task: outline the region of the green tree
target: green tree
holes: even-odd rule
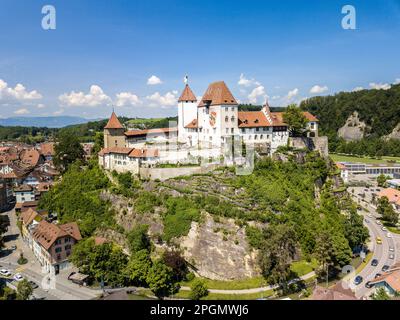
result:
[[[161,261],[156,261],[150,269],[147,275],[146,281],[148,285],[151,290],[158,298],[162,298],[171,294],[177,290],[177,286],[174,284],[172,273],[172,269],[167,266]]]
[[[388,198],[387,197],[383,197],[378,200],[378,204],[377,211],[382,217],[382,219],[393,225],[393,226],[397,224],[399,219],[399,214],[395,211],[393,207],[389,202]]]
[[[177,251],[173,250],[171,251],[165,251],[163,254],[162,259],[165,264],[173,270],[174,281],[178,282],[184,280],[189,271],[187,263],[180,253]]]
[[[292,262],[296,253],[296,236],[293,228],[285,224],[281,224],[277,225],[270,225],[264,232],[264,241],[260,248],[259,258],[259,262],[263,275],[269,283],[280,285],[285,292],[287,288],[287,282],[292,274],[290,268]]]
[[[0,251],[3,248],[4,244],[4,240],[3,235],[7,232],[8,228],[8,222],[5,216],[0,216]]]
[[[96,132],[95,135],[94,140],[94,144],[93,148],[92,153],[95,158],[97,158],[97,155],[103,147],[104,145],[104,136],[103,132]]]
[[[68,169],[71,164],[78,160],[84,160],[84,151],[77,136],[69,131],[61,131],[57,138],[57,142],[55,146],[55,154],[53,159],[54,163],[60,171],[64,172]]]
[[[150,258],[148,250],[141,250],[132,254],[132,255],[124,271],[127,277],[134,285],[141,286],[145,286],[147,283],[147,277],[152,266],[152,262]]]
[[[386,183],[387,179],[388,178],[384,175],[382,174],[377,177],[377,182],[379,187],[384,187]]]
[[[372,299],[375,300],[391,300],[391,299],[387,292],[384,288],[378,288],[374,294],[372,295]]]
[[[151,247],[151,243],[147,233],[148,231],[148,225],[145,225],[141,224],[136,226],[129,232],[129,233],[127,237],[128,239],[128,243],[131,253],[134,253],[143,250],[147,250],[149,251]]]
[[[364,226],[363,221],[363,217],[357,214],[357,210],[350,210],[349,216],[345,224],[345,236],[349,243],[350,248],[354,249],[358,246],[365,244],[369,237],[368,229]]]
[[[208,293],[208,289],[204,281],[200,279],[194,279],[190,287],[191,288],[190,295],[190,299],[193,300],[199,300],[203,297],[207,296],[209,292]]]
[[[17,296],[15,291],[8,287],[4,285],[3,288],[0,284],[0,300],[16,300]]]
[[[33,293],[33,289],[31,284],[25,279],[18,283],[17,288],[17,300],[28,300],[29,298]]]
[[[301,109],[294,104],[287,106],[286,112],[283,115],[283,121],[287,124],[292,135],[297,135],[302,134],[305,130],[308,122]]]

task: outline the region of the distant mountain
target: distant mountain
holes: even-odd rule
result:
[[[86,123],[94,120],[89,120],[84,118],[71,116],[55,116],[53,117],[15,117],[0,119],[0,126],[12,126],[35,127],[60,128],[68,126]]]

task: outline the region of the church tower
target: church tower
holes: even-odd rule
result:
[[[114,111],[113,111],[111,116],[107,124],[104,128],[104,147],[106,148],[119,147],[125,147],[126,145],[125,135],[124,134],[125,130],[124,128],[118,119]]]
[[[197,123],[197,99],[187,82],[187,76],[185,79],[185,87],[178,101],[178,142],[189,142],[188,139],[192,136],[197,135],[193,132],[188,131],[193,129],[186,128],[189,126],[196,127],[195,122]]]

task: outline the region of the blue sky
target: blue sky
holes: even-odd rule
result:
[[[279,1],[225,0],[154,0],[130,1],[124,0],[69,1],[0,0],[0,117],[25,116],[76,115],[88,118],[108,117],[113,104],[118,114],[127,116],[156,117],[176,114],[176,100],[183,88],[183,77],[188,73],[190,84],[196,95],[201,96],[211,81],[224,80],[239,101],[261,103],[268,96],[271,105],[285,105],[311,96],[353,90],[357,88],[386,88],[400,79],[400,0],[320,1],[283,0]],[[347,4],[354,5],[357,15],[357,30],[345,30],[341,27],[342,7]],[[50,4],[56,8],[57,29],[45,31],[41,28],[42,6]]]

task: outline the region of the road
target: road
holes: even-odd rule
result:
[[[392,238],[387,238],[387,231],[382,231],[382,226],[377,224],[377,219],[379,216],[375,208],[372,204],[372,194],[377,192],[375,187],[373,187],[374,191],[372,191],[363,187],[350,187],[349,190],[354,189],[354,193],[350,192],[354,201],[362,207],[368,210],[368,212],[361,210],[360,212],[364,217],[364,225],[368,228],[370,235],[370,250],[373,251],[373,256],[371,260],[376,258],[379,262],[376,268],[369,263],[358,275],[362,276],[364,280],[356,289],[356,296],[359,298],[364,297],[368,297],[373,293],[374,289],[369,289],[365,287],[365,283],[374,279],[375,275],[378,273],[383,273],[381,268],[385,265],[392,265],[399,260],[400,254],[399,255],[400,245],[400,235],[391,232]],[[377,237],[382,238],[382,243],[380,246],[376,241]],[[395,259],[389,259],[389,254],[395,254]],[[389,247],[394,248],[395,252],[390,252]],[[359,195],[365,193],[365,197]]]
[[[9,270],[14,273],[20,273],[29,280],[33,281],[40,286],[34,290],[34,295],[39,298],[44,298],[50,300],[85,300],[94,299],[102,293],[101,290],[93,290],[85,287],[81,287],[67,280],[67,277],[71,270],[66,270],[55,277],[55,286],[51,288],[48,288],[48,274],[42,273],[42,269],[39,263],[36,259],[31,250],[21,238],[20,232],[16,223],[16,213],[12,210],[0,214],[8,216],[10,223],[7,233],[5,235],[6,249],[1,252],[3,253],[0,257],[0,266]],[[28,260],[27,264],[22,266],[17,263],[21,251]],[[17,250],[6,250],[16,245]]]

